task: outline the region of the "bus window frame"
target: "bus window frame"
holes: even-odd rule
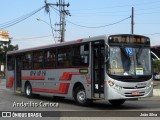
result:
[[[22,57],[23,61],[22,59],[23,68],[22,66],[23,70],[28,70],[33,69],[33,51],[27,51],[22,53]],[[26,62],[26,61],[24,61],[25,53],[26,55],[27,53],[31,53],[31,60],[29,61],[27,63],[28,63],[29,65],[30,61],[31,61],[31,64],[29,68],[25,68],[24,63],[24,62],[26,63]]]
[[[80,43],[72,45],[72,67],[75,68],[84,67],[88,67],[89,66],[90,56],[90,49],[89,45],[90,41],[88,42]],[[83,45],[88,45],[88,53],[87,57],[88,57],[87,61],[87,65],[82,65],[84,66],[78,65],[73,65],[73,46],[82,46]],[[80,56],[82,56],[81,54]],[[86,56],[85,54],[84,56]]]
[[[15,64],[13,63],[12,62],[15,62],[15,55],[13,54],[8,54],[7,57],[6,62],[7,60],[7,69],[9,71],[11,71],[15,69]],[[9,62],[8,64],[9,56],[13,57],[12,58],[12,61],[11,63],[13,64],[12,69],[10,69],[8,68],[9,66],[8,67]]]
[[[57,52],[56,57],[56,68],[72,68],[72,49],[71,45],[67,45],[63,46],[55,47],[56,49],[56,54]],[[69,60],[70,58],[70,62],[71,64],[67,67],[66,67],[63,65],[59,65],[58,62],[59,61],[58,58],[62,58],[63,59],[63,57],[58,57],[59,50],[65,49],[66,48],[70,48],[70,56]],[[62,62],[66,61],[66,59],[67,58],[69,57],[67,55],[66,57],[65,55],[65,60],[61,60],[64,61]],[[63,52],[63,54],[64,54],[64,53]],[[68,61],[68,58],[67,60]]]
[[[50,47],[52,48],[43,49],[43,54],[44,52],[43,57],[43,68],[46,69],[53,69],[57,67],[57,59],[56,61],[57,55],[57,49],[54,47]],[[45,63],[47,63],[45,60],[46,60],[45,56],[46,57],[45,55],[47,51],[48,52],[49,51],[55,51],[55,58],[53,59],[55,59],[54,63],[53,64],[53,66],[45,66]],[[52,61],[48,61],[50,62],[54,62],[51,60]],[[48,63],[50,64],[52,64],[52,63]]]
[[[47,48],[34,50],[22,52],[14,54],[8,54],[7,57],[10,56],[14,56],[14,60],[16,55],[22,55],[22,66],[23,64],[22,70],[31,70],[46,69],[67,68],[77,68],[88,67],[90,63],[89,64],[90,58],[90,42],[92,41],[87,41],[87,42],[72,44],[61,46],[59,46]],[[74,61],[73,56],[74,56],[73,53],[73,46],[83,46],[88,45],[88,54],[86,55],[79,55],[82,56],[87,56],[87,62],[86,64],[88,65],[73,65],[73,59]],[[71,64],[67,67],[63,66],[59,66],[58,63],[58,50],[62,49],[66,49],[64,48],[70,48],[70,56],[66,57],[69,59],[70,63]],[[55,50],[55,62],[53,66],[49,67],[45,67],[45,52],[51,50],[52,48],[54,52]],[[37,52],[42,52],[42,57],[43,55],[41,67],[37,68],[34,67],[34,53],[36,53]],[[29,57],[28,58],[27,54],[30,54],[30,59],[28,59]],[[26,66],[28,67],[25,67]]]

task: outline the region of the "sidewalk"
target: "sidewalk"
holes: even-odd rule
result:
[[[153,89],[153,96],[160,96],[160,89]]]
[[[153,96],[160,96],[160,80],[153,80],[153,89],[154,87],[153,92]]]
[[[143,98],[138,99],[141,101],[160,101],[160,96],[154,96],[153,97]]]

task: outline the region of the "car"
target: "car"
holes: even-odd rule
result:
[[[154,75],[153,76],[154,80],[160,80],[160,74],[156,74]]]

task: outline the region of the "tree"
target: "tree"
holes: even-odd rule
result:
[[[18,45],[15,45],[15,46],[11,44],[11,40],[10,38],[8,42],[1,42],[0,45],[0,64],[5,64],[6,60],[6,54],[9,50],[10,51],[18,50]]]
[[[153,67],[154,73],[160,73],[160,60],[154,60],[153,63]]]

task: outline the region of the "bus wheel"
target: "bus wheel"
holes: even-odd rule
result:
[[[28,84],[30,83],[26,84],[25,89],[25,93],[28,98],[29,98],[33,97],[32,90],[32,88],[30,84]]]
[[[119,106],[123,104],[126,100],[124,99],[121,99],[117,100],[109,100],[110,103],[115,106]]]
[[[76,88],[74,94],[74,98],[77,104],[82,106],[86,106],[90,105],[93,101],[91,99],[87,99],[86,97],[86,93],[84,88],[82,87],[84,86],[80,86]]]

